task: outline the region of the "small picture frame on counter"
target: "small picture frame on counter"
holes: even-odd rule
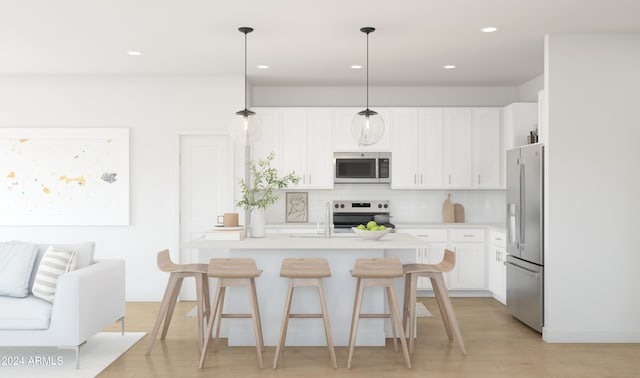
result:
[[[285,213],[285,223],[308,223],[308,192],[286,192],[285,202],[286,206]]]

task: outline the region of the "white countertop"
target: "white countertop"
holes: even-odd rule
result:
[[[389,233],[379,240],[365,240],[352,234],[339,234],[331,238],[325,238],[321,235],[309,234],[292,235],[288,234],[268,234],[263,238],[247,238],[243,240],[212,240],[198,239],[182,244],[181,248],[216,249],[223,249],[270,250],[277,249],[314,250],[321,249],[328,250],[389,249],[413,249],[425,247],[427,243],[411,235],[402,233]]]

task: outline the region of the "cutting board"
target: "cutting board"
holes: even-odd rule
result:
[[[443,202],[443,206],[442,210],[443,214],[443,223],[453,223],[455,222],[455,218],[454,207],[451,201],[451,194],[448,194],[447,199]]]
[[[457,203],[453,205],[454,209],[454,215],[455,223],[464,223],[465,221],[465,216],[464,209],[463,205]]]

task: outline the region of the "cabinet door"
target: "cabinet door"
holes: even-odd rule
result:
[[[252,153],[251,158],[256,161],[267,157],[269,153],[274,152],[276,157],[272,163],[272,167],[280,170],[280,164],[282,160],[280,149],[280,136],[281,110],[269,109],[257,109],[256,112],[262,121],[262,134],[256,143],[252,145]]]
[[[308,179],[307,164],[307,145],[308,141],[307,126],[307,112],[304,110],[292,110],[290,109],[283,112],[282,117],[282,121],[281,140],[282,144],[281,153],[282,158],[280,175],[285,175],[293,171],[298,175],[301,179],[298,185],[291,186],[291,188],[304,188],[307,184]]]
[[[321,189],[333,189],[333,126],[333,115],[331,110],[311,110],[308,114],[307,123],[308,127],[307,154],[307,167],[306,188]]]
[[[417,135],[418,151],[417,155],[418,163],[418,185],[422,188],[435,188],[442,187],[443,183],[443,151],[442,147],[443,135],[443,125],[444,121],[443,116],[444,112],[443,109],[437,109],[421,109],[418,114],[419,125]],[[404,149],[404,146],[399,147]]]
[[[473,186],[479,188],[499,188],[500,186],[501,130],[501,116],[500,109],[494,108],[489,108],[485,109],[473,109],[473,161],[474,165],[473,176]]]
[[[491,245],[489,254],[491,258],[490,281],[490,290],[492,293],[494,298],[504,304],[506,304],[506,268],[505,264],[506,256],[506,252],[505,248],[493,245]]]
[[[391,187],[394,189],[413,189],[417,187],[419,183],[418,178],[418,170],[419,142],[416,137],[418,134],[418,114],[417,110],[395,110],[393,121],[393,135],[392,139],[393,143],[392,156]]]
[[[450,285],[451,289],[482,289],[486,288],[485,281],[485,248],[484,243],[460,243],[450,245],[456,253],[456,266],[450,273]]]
[[[362,151],[391,151],[391,124],[390,111],[387,109],[371,109],[378,112],[384,121],[385,129],[382,139],[377,143],[373,145],[361,148],[351,135],[351,124],[352,120],[357,113],[364,108],[341,108],[335,111],[335,120],[334,133],[335,147],[334,151],[345,151],[349,152]]]
[[[445,111],[445,124],[443,140],[444,142],[444,183],[445,187],[460,188],[467,188],[471,187],[472,164],[471,142],[472,134],[472,113],[471,109],[449,109]]]

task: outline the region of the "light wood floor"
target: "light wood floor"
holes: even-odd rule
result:
[[[165,342],[157,342],[149,358],[144,355],[149,340],[147,335],[103,372],[99,377],[176,377],[180,378],[212,376],[221,377],[365,377],[369,378],[390,377],[582,377],[640,377],[640,344],[550,344],[543,342],[540,335],[520,323],[507,313],[505,307],[491,298],[452,298],[468,352],[468,356],[462,356],[456,344],[449,344],[434,298],[418,298],[434,313],[434,318],[419,318],[415,353],[412,357],[413,369],[405,369],[401,351],[394,352],[392,343],[388,342],[386,348],[374,347],[356,347],[351,369],[346,369],[347,347],[336,348],[339,369],[330,368],[330,356],[324,347],[290,347],[284,350],[277,372],[271,369],[276,348],[267,346],[264,355],[265,369],[257,368],[255,347],[228,347],[220,342],[216,350],[211,342],[204,370],[198,368],[199,353],[195,319],[183,317],[194,306],[194,302],[183,302],[178,304]],[[151,331],[160,303],[127,303],[126,330],[131,331]],[[119,331],[119,323],[106,330]]]

